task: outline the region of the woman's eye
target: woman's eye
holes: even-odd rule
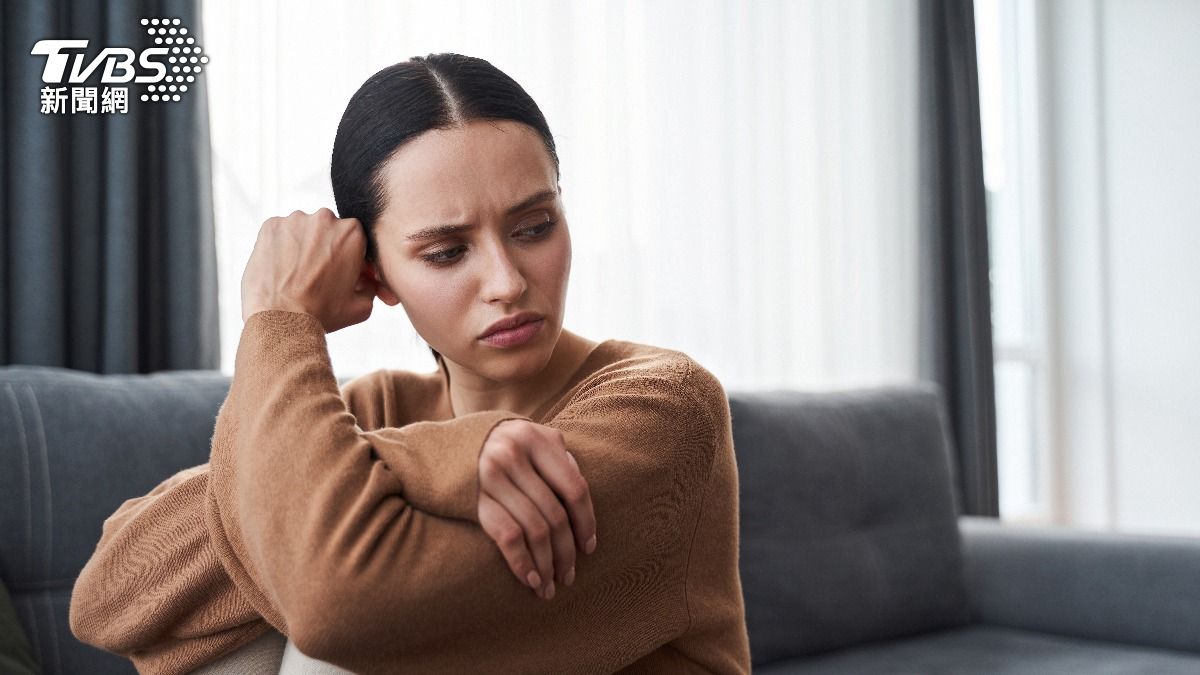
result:
[[[549,220],[528,228],[526,228],[522,231],[535,237],[544,234],[556,224],[557,220]]]
[[[421,259],[434,266],[448,266],[454,264],[462,257],[454,254],[465,248],[462,245],[421,255]],[[547,234],[556,224],[558,220],[548,220],[530,227],[522,229],[519,232],[535,239],[539,238]]]
[[[446,258],[440,257],[455,252],[462,247],[461,246],[425,254],[421,256],[423,260],[435,265],[445,265],[453,263],[458,258]]]

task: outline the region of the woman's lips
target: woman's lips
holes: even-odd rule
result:
[[[544,319],[537,319],[510,329],[498,331],[480,339],[482,341],[493,346],[504,348],[520,346],[531,340],[540,330],[544,323]]]

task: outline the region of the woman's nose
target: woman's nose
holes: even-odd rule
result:
[[[485,300],[490,301],[514,302],[522,296],[528,286],[523,275],[502,244],[496,244],[491,249],[488,255],[489,263],[486,267],[483,285]]]

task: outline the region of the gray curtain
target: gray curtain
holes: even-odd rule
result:
[[[937,382],[943,390],[954,444],[959,513],[982,516],[999,516],[996,431],[986,199],[983,170],[973,3],[969,0],[919,0],[920,160],[921,377]]]
[[[203,70],[178,103],[141,102],[146,84],[101,84],[99,68],[82,86],[128,87],[128,113],[42,114],[40,100],[41,79],[46,57],[30,55],[34,44],[40,39],[88,39],[87,63],[107,47],[129,47],[137,53],[154,43],[141,18],[176,17],[204,49],[199,0],[129,2],[84,0],[5,0],[0,18],[0,58],[4,93],[0,106],[0,363],[56,366],[100,373],[138,373],[177,369],[217,369],[220,361],[206,80]]]

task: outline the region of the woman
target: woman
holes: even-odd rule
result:
[[[517,83],[483,59],[440,53],[399,63],[372,76],[353,96],[338,127],[331,170],[340,219],[327,209],[264,222],[242,280],[243,324],[230,391],[218,414],[209,464],[183,471],[112,515],[71,599],[71,629],[81,640],[131,657],[142,672],[188,672],[276,630],[305,655],[358,673],[423,672],[749,672],[750,661],[738,570],[737,476],[726,393],[711,373],[681,352],[616,339],[594,342],[561,327],[572,254],[553,138],[537,106]],[[402,307],[439,362],[438,373],[378,370],[337,387],[324,335],[369,318],[375,298]]]

